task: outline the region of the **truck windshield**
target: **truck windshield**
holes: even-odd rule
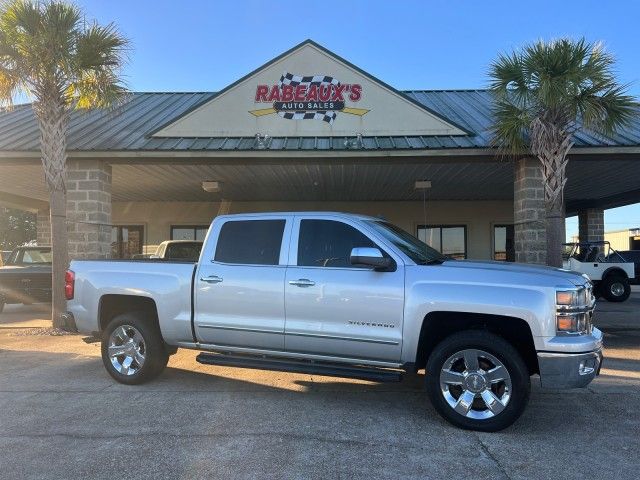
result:
[[[395,246],[416,263],[422,265],[439,264],[450,259],[439,252],[405,231],[398,227],[385,221],[372,220],[367,222],[374,230]]]

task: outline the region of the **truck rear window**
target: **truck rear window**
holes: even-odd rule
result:
[[[228,221],[222,226],[217,243],[214,260],[223,263],[254,265],[278,265],[283,235],[285,220],[244,220],[240,221]]]

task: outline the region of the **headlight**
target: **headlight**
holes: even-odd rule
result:
[[[578,290],[568,290],[566,291],[556,291],[556,304],[566,306],[573,306],[578,304]]]
[[[584,313],[558,314],[557,317],[557,331],[563,333],[567,333],[580,334],[589,333],[590,329],[590,323],[591,312],[586,312]]]
[[[558,334],[587,334],[591,332],[592,316],[594,303],[590,287],[585,288],[556,290],[556,326]]]

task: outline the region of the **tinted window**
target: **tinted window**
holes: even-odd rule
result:
[[[224,224],[221,229],[215,254],[215,261],[226,263],[260,265],[278,265],[284,228],[286,220],[250,220],[248,221],[229,221]]]
[[[190,243],[192,242],[184,243],[181,242],[168,245],[165,253],[164,258],[171,259],[175,259],[191,261],[198,261],[203,243],[196,242]]]
[[[496,225],[494,228],[494,260],[504,261],[515,262],[514,232],[514,225]]]
[[[377,247],[369,238],[354,228],[341,222],[324,220],[301,220],[298,247],[298,266],[331,267],[354,267],[350,262],[351,250],[356,247]]]
[[[450,258],[458,259],[462,259],[466,258],[466,230],[465,226],[452,226],[418,226],[418,238],[436,250]]]
[[[203,241],[205,237],[209,227],[207,224],[202,226],[171,226],[171,240],[190,240]]]
[[[25,264],[40,263],[52,263],[52,255],[50,249],[28,249],[24,251],[21,263]]]

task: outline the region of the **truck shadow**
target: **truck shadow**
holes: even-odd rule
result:
[[[79,418],[92,420],[98,429],[102,418],[111,416],[110,411],[119,409],[123,401],[127,404],[127,419],[137,413],[136,422],[150,425],[176,415],[186,423],[176,428],[192,428],[190,422],[200,423],[199,415],[207,417],[248,415],[254,417],[273,416],[283,423],[287,416],[302,426],[311,419],[327,428],[341,429],[343,422],[360,422],[363,427],[375,419],[393,429],[408,425],[419,425],[427,431],[450,435],[470,435],[450,426],[439,417],[425,396],[423,375],[407,375],[401,383],[382,383],[298,374],[200,365],[195,362],[195,352],[181,351],[171,359],[169,366],[157,380],[138,386],[127,386],[116,383],[104,370],[97,345],[84,346],[83,353],[75,352],[72,347],[80,342],[79,336],[65,340],[66,349],[54,351],[14,350],[0,347],[0,397],[17,394],[25,397],[9,411],[0,412],[0,424],[20,426],[23,422],[42,422],[37,428],[48,426],[58,431],[77,424]],[[625,407],[640,407],[640,399],[633,406],[625,399],[629,395],[610,395],[606,393],[609,387],[623,390],[638,400],[640,379],[620,372],[613,377],[605,372],[596,382],[599,389],[554,392],[540,390],[534,377],[531,401],[520,420],[500,435],[516,436],[544,433],[592,430],[595,416],[603,425],[616,423]],[[640,361],[626,361],[627,371],[632,372],[640,370]],[[358,425],[351,425],[352,432],[358,432]],[[48,414],[53,411],[57,412],[53,418]]]

